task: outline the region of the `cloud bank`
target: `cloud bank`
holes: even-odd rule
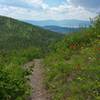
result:
[[[56,1],[52,0],[51,1],[50,3],[45,2],[48,0],[0,0],[0,15],[8,16],[19,19],[23,19],[40,20],[46,20],[51,19],[55,20],[70,19],[76,19],[87,20],[91,17],[93,17],[97,15],[100,11],[100,0],[55,0]],[[54,6],[52,6],[50,5],[54,3],[54,1],[56,5]],[[59,4],[58,2],[59,1]],[[57,2],[57,5],[56,3]]]

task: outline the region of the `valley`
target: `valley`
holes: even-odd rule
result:
[[[99,100],[100,98],[100,16],[95,17],[90,27],[84,28],[84,29],[74,33],[71,33],[67,35],[58,33],[43,29],[43,28],[30,24],[11,18],[3,16],[0,16],[0,100],[26,100],[26,98],[29,98],[29,100]]]

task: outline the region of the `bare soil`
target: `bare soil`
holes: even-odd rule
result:
[[[36,59],[32,62],[34,63],[30,62],[33,64],[34,64],[33,73],[31,77],[31,84],[33,89],[32,93],[32,97],[31,95],[30,100],[50,100],[48,96],[48,94],[45,88],[44,81],[44,70],[43,66],[42,61],[41,59]]]

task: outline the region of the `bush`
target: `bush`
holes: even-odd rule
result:
[[[46,81],[45,79],[46,86],[50,93],[52,94],[51,99],[52,100],[99,100],[100,98],[100,61],[99,63],[100,57],[100,36],[99,38],[100,32],[100,16],[99,16],[94,19],[92,24],[91,27],[88,28],[77,33],[66,36],[63,40],[56,43],[54,47],[53,46],[53,51],[46,57],[44,61],[45,65],[45,73]]]
[[[24,49],[17,51],[10,52],[6,53],[5,52],[1,52],[0,57],[0,100],[24,100],[29,96],[31,92],[31,88],[29,84],[28,83],[27,77],[31,74],[30,69],[32,68],[24,68],[24,64],[31,60],[34,60],[32,59],[40,57],[40,54],[39,49],[35,48],[27,48],[29,49]],[[27,74],[28,73],[30,74]]]

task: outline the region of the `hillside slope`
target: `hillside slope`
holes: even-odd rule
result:
[[[25,48],[31,46],[42,47],[44,47],[42,48],[47,47],[48,44],[56,40],[61,37],[61,35],[57,33],[48,31],[36,26],[22,22],[11,18],[0,16],[0,49],[5,49],[3,50],[8,49],[6,50],[12,49]]]
[[[29,82],[29,78],[32,73],[32,68],[34,67],[34,63],[32,66],[25,66],[27,63],[28,62],[33,60],[34,59],[43,57],[48,49],[48,44],[49,44],[56,41],[58,39],[62,37],[60,34],[48,31],[36,26],[19,21],[11,18],[0,16],[0,100],[25,100],[30,96],[31,92],[31,88]]]
[[[53,51],[46,57],[45,62],[45,66],[46,80],[45,80],[47,88],[50,92],[52,95],[51,100],[100,100],[100,16],[95,18],[91,27],[85,30],[80,31],[79,33],[73,34],[67,36],[63,39],[54,45],[53,46]]]

